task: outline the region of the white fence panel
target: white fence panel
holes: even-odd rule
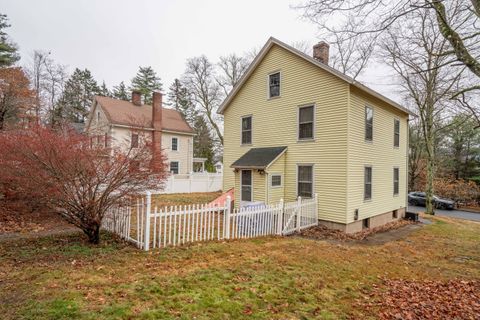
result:
[[[222,189],[223,178],[223,174],[213,173],[203,173],[196,173],[186,174],[170,175],[165,183],[165,189],[155,193],[162,193],[166,194],[173,193],[180,193],[203,192],[211,192],[218,191]]]
[[[295,202],[285,203],[281,200],[278,204],[238,208],[232,210],[230,196],[222,207],[204,204],[199,204],[184,206],[173,206],[161,208],[151,206],[151,193],[147,193],[146,197],[137,200],[134,215],[131,207],[118,207],[109,211],[103,223],[103,228],[119,235],[126,240],[134,242],[139,247],[147,251],[151,248],[160,248],[202,241],[252,238],[273,235],[287,235],[318,224],[317,209],[317,196],[313,199],[299,199]]]

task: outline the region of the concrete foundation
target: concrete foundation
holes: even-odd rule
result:
[[[399,209],[380,214],[369,218],[360,220],[347,224],[338,223],[324,220],[319,220],[319,224],[323,225],[329,228],[334,229],[340,230],[347,233],[353,233],[361,231],[366,228],[373,228],[381,226],[390,222],[395,221],[401,219],[405,217],[406,208],[399,208]]]

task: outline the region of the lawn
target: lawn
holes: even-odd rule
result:
[[[374,286],[381,286],[382,279],[404,279],[411,280],[426,279],[446,281],[451,279],[480,280],[480,224],[444,218],[434,218],[434,223],[416,230],[408,238],[376,246],[359,244],[309,240],[296,237],[254,239],[245,241],[215,242],[165,249],[146,253],[105,236],[102,244],[97,247],[86,244],[79,235],[69,235],[0,243],[0,313],[3,319],[240,319],[357,319],[376,318],[376,309],[358,307],[357,302],[365,298]]]

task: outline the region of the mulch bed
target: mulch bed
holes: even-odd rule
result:
[[[416,223],[408,220],[407,220],[398,220],[378,227],[366,229],[359,232],[355,233],[348,234],[342,231],[333,229],[320,225],[300,231],[297,235],[313,239],[328,240],[350,241],[351,240],[363,240],[372,235],[377,233],[384,232],[391,230],[397,229],[407,225]]]
[[[379,319],[396,319],[400,320],[433,319],[480,319],[480,281],[476,280],[469,281],[461,280],[452,280],[445,282],[424,280],[426,281],[392,280],[384,279],[382,285],[374,285],[372,290],[367,292],[363,292],[363,297],[356,304],[357,306],[373,313],[377,315]]]

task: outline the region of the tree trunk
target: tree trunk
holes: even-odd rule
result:
[[[427,183],[425,193],[426,191],[426,213],[434,215],[435,214],[434,209],[433,202],[432,204],[433,199],[433,195],[434,189],[433,185],[434,173],[435,168],[434,167],[434,161],[433,157],[428,157],[427,162]]]
[[[88,241],[92,244],[99,244],[100,242],[100,225],[92,225],[92,226],[83,230],[86,235],[87,235],[88,239]]]

